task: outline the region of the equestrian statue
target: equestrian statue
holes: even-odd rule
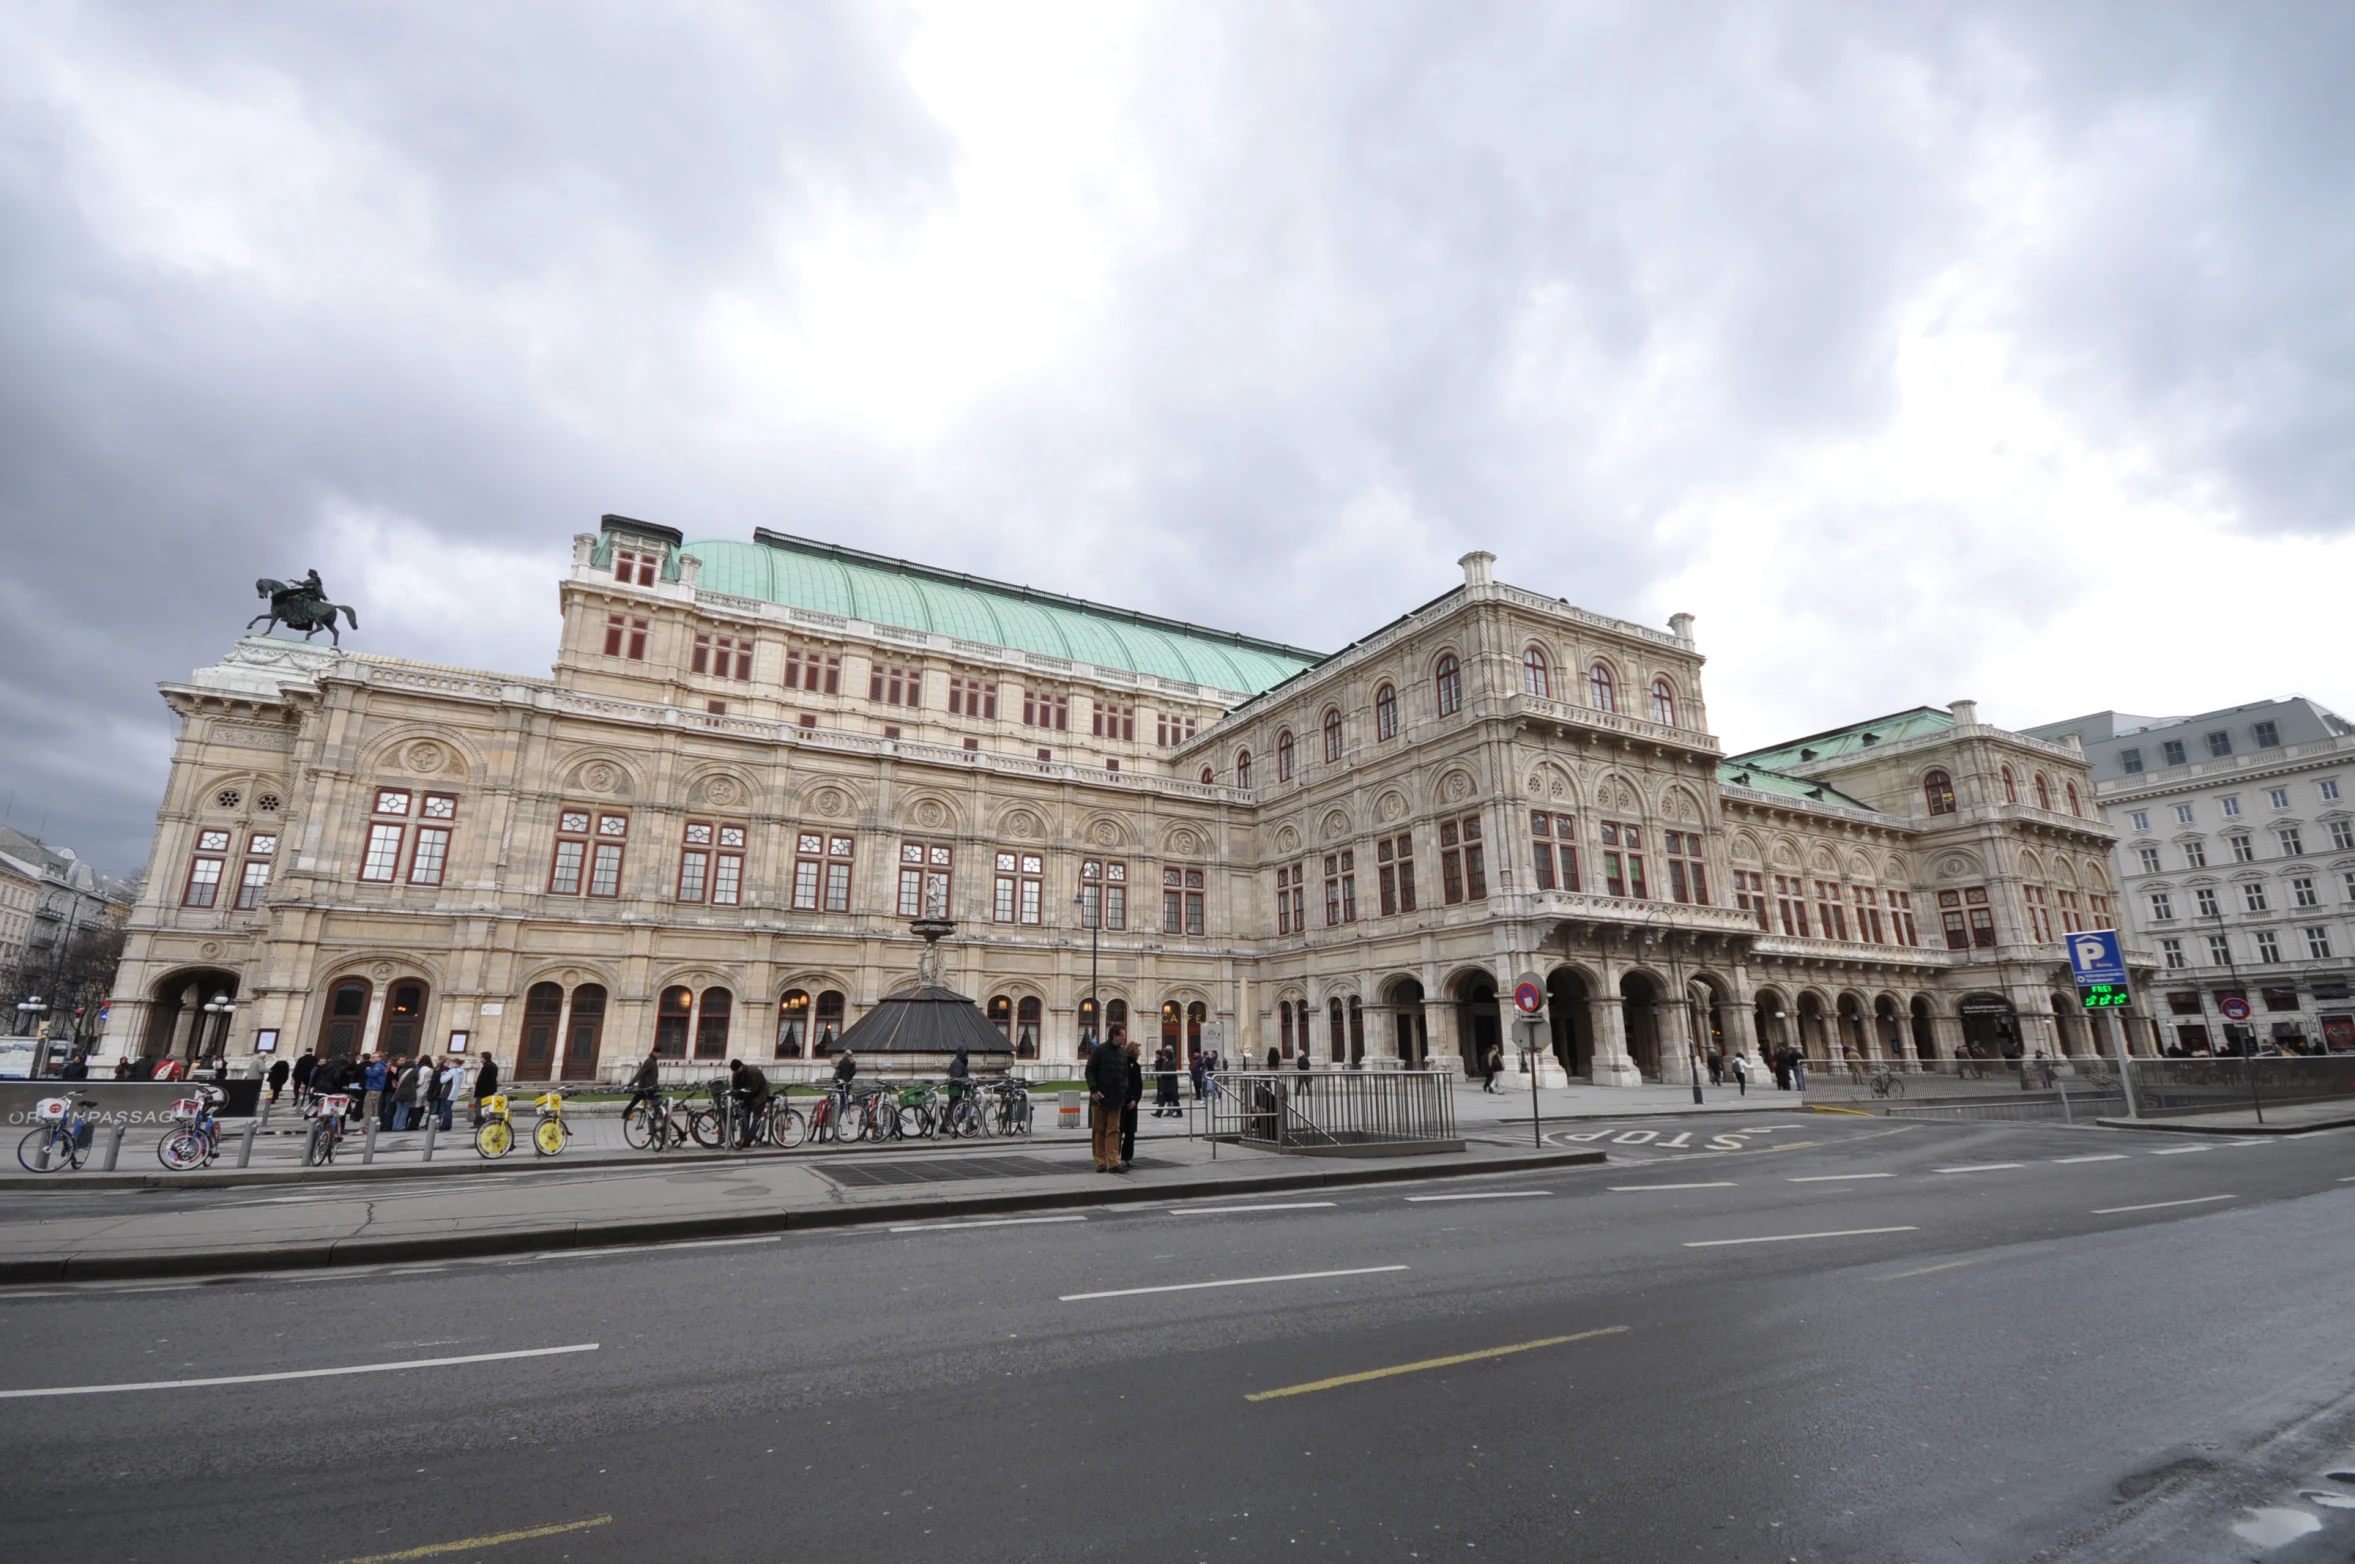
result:
[[[256,625],[265,625],[264,634],[281,624],[292,630],[302,631],[307,641],[321,629],[329,631],[333,644],[341,647],[335,621],[338,611],[345,616],[356,631],[357,615],[349,606],[329,602],[315,567],[300,581],[288,583],[266,578],[256,580],[257,595],[270,600],[270,611],[249,621],[248,632]]]

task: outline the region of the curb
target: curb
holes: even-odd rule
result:
[[[2288,1136],[2355,1126],[2355,1113],[2342,1117],[2323,1121],[2281,1125],[2255,1124],[2225,1126],[2203,1125],[2159,1119],[2099,1118],[2095,1122],[2102,1127],[2196,1136]]]
[[[1320,1169],[1152,1184],[1125,1183],[1060,1190],[920,1199],[873,1205],[608,1222],[566,1222],[492,1232],[436,1234],[401,1238],[348,1238],[312,1244],[148,1254],[79,1255],[67,1252],[51,1258],[0,1260],[0,1286],[99,1280],[139,1280],[309,1270],[436,1259],[466,1259],[554,1250],[588,1250],[650,1243],[903,1223],[1031,1210],[1153,1203],[1192,1196],[1229,1196],[1407,1182],[1604,1164],[1604,1152],[1583,1149],[1491,1159],[1472,1165]]]
[[[1638,1108],[1620,1112],[1541,1115],[1541,1122],[1567,1126],[1571,1124],[1657,1118],[1708,1118],[1746,1114],[1774,1114],[1806,1111],[1803,1100],[1798,1102],[1766,1103],[1728,1107],[1706,1107],[1697,1110],[1687,1105],[1670,1108]],[[1478,1125],[1510,1124],[1525,1125],[1533,1122],[1528,1118],[1506,1117],[1498,1119],[1477,1121]],[[1458,1131],[1478,1126],[1466,1124],[1459,1114]],[[1797,1099],[1800,1093],[1786,1094]]]

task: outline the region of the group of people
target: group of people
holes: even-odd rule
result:
[[[307,1109],[313,1100],[339,1094],[353,1098],[348,1116],[363,1123],[373,1119],[383,1131],[424,1129],[429,1120],[445,1131],[453,1126],[453,1103],[469,1094],[468,1063],[462,1056],[389,1057],[367,1053],[351,1059],[324,1059],[308,1051],[292,1062],[275,1060],[264,1078],[269,1100],[275,1104],[290,1085],[297,1108]],[[500,1075],[496,1060],[486,1053],[475,1068],[471,1085],[475,1123],[481,1120],[480,1101],[498,1093]]]
[[[1092,1156],[1097,1173],[1125,1173],[1131,1170],[1144,1078],[1140,1044],[1115,1037],[1089,1050],[1085,1070],[1091,1117]],[[1157,1073],[1167,1073],[1162,1095],[1175,1098],[1175,1049],[1167,1045],[1156,1061]],[[1201,1080],[1199,1055],[1196,1079]]]

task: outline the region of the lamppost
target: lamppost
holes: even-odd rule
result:
[[[1074,900],[1074,908],[1082,923],[1089,929],[1091,959],[1088,1010],[1093,1034],[1090,1043],[1090,1052],[1103,1041],[1103,1021],[1097,990],[1099,947],[1101,917],[1094,915],[1089,892],[1098,888],[1086,886]]]
[[[1701,1081],[1702,1067],[1698,1047],[1697,1030],[1690,994],[1682,977],[1681,956],[1676,939],[1676,931],[1670,927],[1663,937],[1668,949],[1678,1002],[1686,1020],[1688,1059],[1693,1101],[1696,1106],[1705,1105]],[[1662,937],[1651,927],[1647,927],[1644,939],[1648,945]],[[1646,925],[1651,924],[1653,915],[1647,912]]]
[[[2254,1025],[2250,1022],[2247,1026],[2247,1037],[2236,1044],[2236,1050],[2242,1057],[2250,1088],[2252,1107],[2258,1123],[2263,1123],[2257,1076],[2257,1054]],[[2241,987],[2219,898],[2217,912],[2212,915],[2219,931],[2213,940],[2212,949],[2221,949],[2233,989],[2238,993],[2245,1012],[2247,1008],[2245,991]],[[2228,1039],[2233,1020],[2227,1015],[2225,1021]]]
[[[30,1035],[39,1023],[39,1019],[50,1007],[36,994],[30,994],[15,1007],[19,1017],[19,1035]]]
[[[226,1051],[227,1019],[236,1007],[236,1002],[224,991],[220,991],[200,1008],[202,1013],[213,1019],[213,1025],[208,1029],[223,1055]]]

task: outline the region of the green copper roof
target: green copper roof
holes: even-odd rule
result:
[[[1803,801],[1823,803],[1861,810],[1873,810],[1873,806],[1851,797],[1824,783],[1784,775],[1745,761],[1722,761],[1717,769],[1720,783],[1746,787]]]
[[[1254,695],[1322,659],[1321,653],[852,550],[762,530],[750,542],[703,540],[687,542],[681,551],[703,561],[697,586],[712,591]]]
[[[1727,765],[1768,768],[1805,766],[1828,760],[1850,757],[1874,745],[1895,742],[1952,729],[1956,725],[1950,711],[1925,706],[1730,757]]]

